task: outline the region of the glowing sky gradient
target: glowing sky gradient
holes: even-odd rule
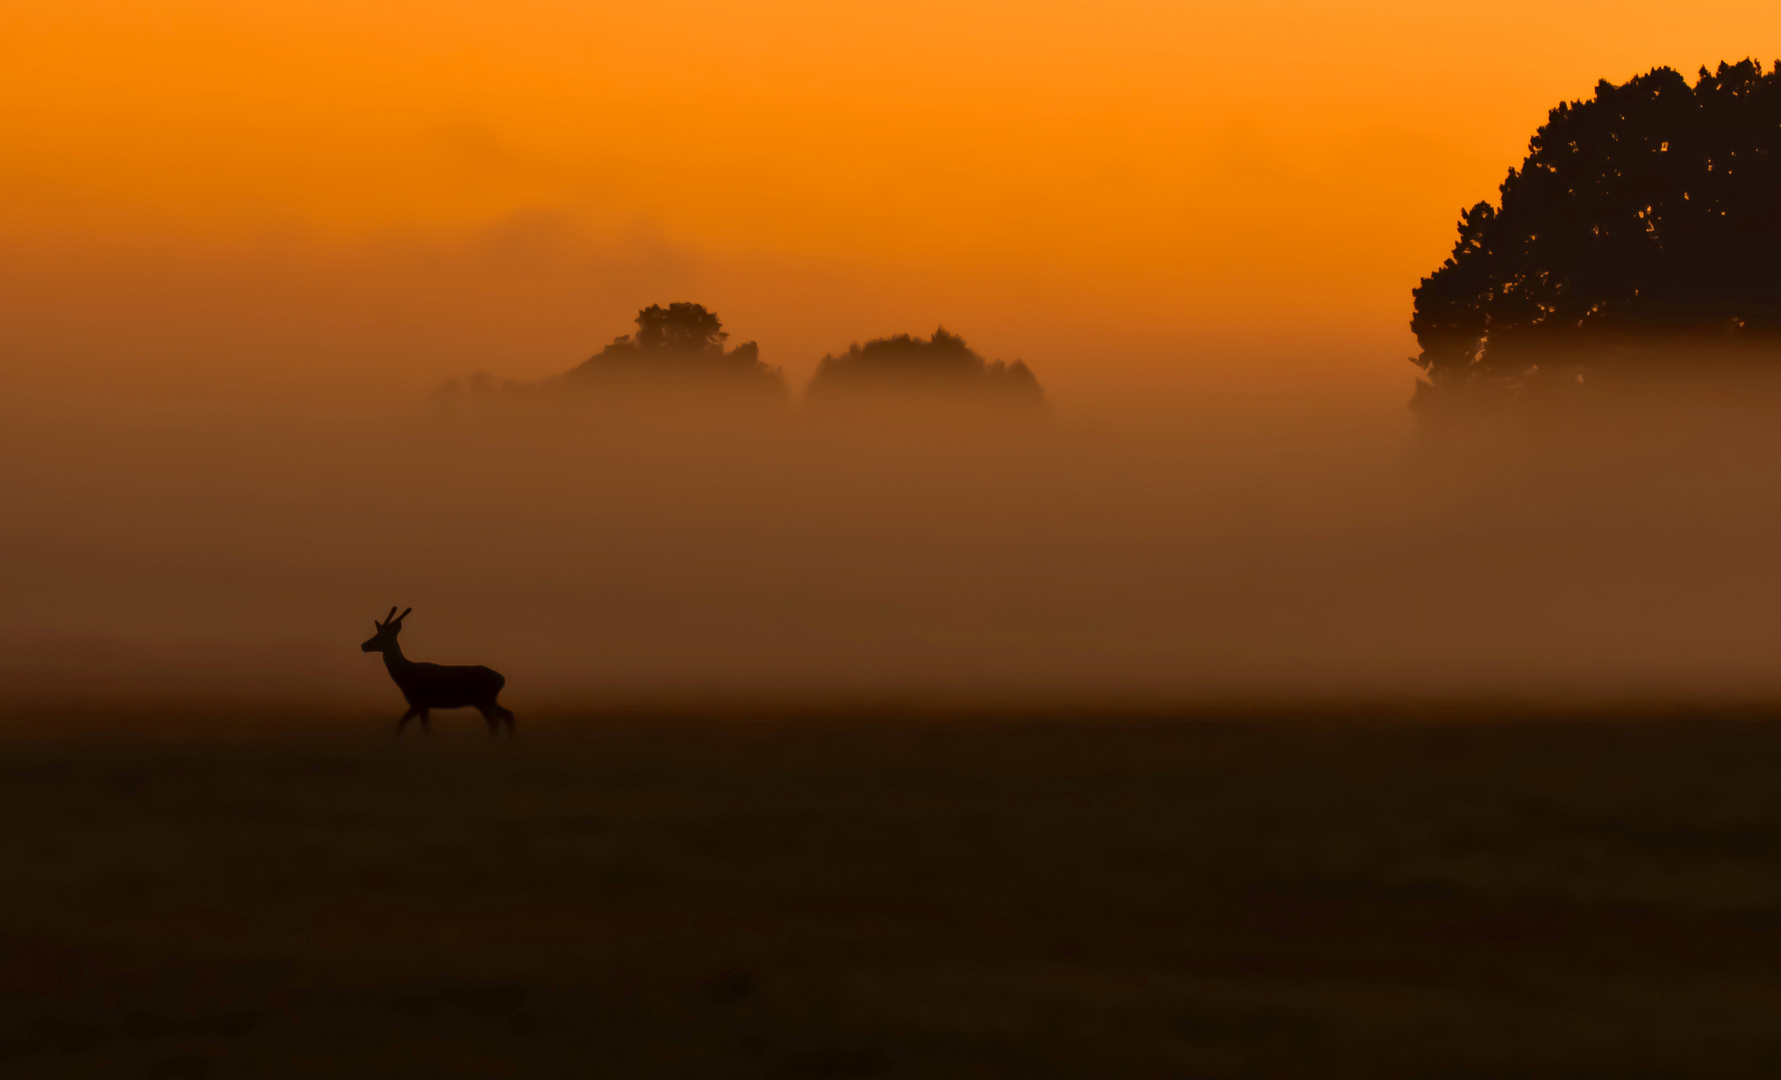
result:
[[[1552,103],[1649,68],[1781,55],[1781,7],[1772,3],[1506,2],[1486,7],[1415,3],[912,0],[610,3],[285,0],[65,0],[11,5],[0,34],[0,279],[6,363],[85,362],[168,374],[251,362],[269,371],[353,371],[419,381],[479,367],[523,377],[564,368],[619,331],[641,303],[699,298],[799,382],[821,353],[874,334],[952,325],[993,355],[1025,356],[1053,386],[1087,385],[1109,371],[1204,375],[1282,363],[1408,385],[1408,289],[1446,253],[1458,207],[1490,195]]]

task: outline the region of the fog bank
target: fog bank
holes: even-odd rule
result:
[[[436,416],[418,400],[383,412],[205,408],[173,401],[125,403],[21,392],[7,399],[0,490],[9,511],[0,533],[0,654],[8,679],[34,701],[283,700],[374,706],[396,700],[379,663],[356,646],[390,604],[415,607],[402,639],[411,659],[487,663],[507,673],[514,707],[626,700],[854,700],[1109,705],[1306,699],[1760,697],[1779,690],[1773,652],[1781,515],[1772,491],[1781,438],[1766,421],[1781,392],[1742,381],[1732,388],[1665,389],[1603,409],[1524,414],[1431,434],[1257,411],[1240,424],[1138,407],[1087,422],[1063,409],[1038,425],[964,414],[826,418],[798,410],[730,421],[692,413],[603,422]]]

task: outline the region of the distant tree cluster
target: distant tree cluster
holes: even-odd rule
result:
[[[1038,382],[1024,362],[985,361],[959,337],[939,327],[927,341],[905,334],[854,344],[842,356],[824,355],[806,393],[812,402],[823,402],[889,391],[963,393],[979,399],[1025,405],[1038,405],[1044,398]]]
[[[479,374],[443,385],[437,399],[442,408],[455,409],[465,398],[486,403],[501,399],[561,402],[585,397],[616,402],[630,399],[635,391],[647,392],[655,400],[733,401],[738,391],[755,400],[789,400],[786,382],[780,370],[763,364],[754,341],[730,348],[719,317],[698,303],[647,306],[636,315],[637,333],[621,336],[577,367],[539,383],[497,385],[491,377]],[[1041,405],[1044,396],[1035,377],[1023,362],[985,361],[958,336],[940,328],[927,340],[903,334],[853,345],[844,355],[824,357],[807,391],[811,402],[899,400],[910,394],[934,403]]]
[[[1509,171],[1496,206],[1484,201],[1462,212],[1454,253],[1415,289],[1412,325],[1420,346],[1418,400],[1423,405],[1464,390],[1519,390],[1556,376],[1575,383],[1589,366],[1664,338],[1749,340],[1781,331],[1781,62],[1768,72],[1748,60],[1701,72],[1694,86],[1674,70],[1660,67],[1620,85],[1599,82],[1592,100],[1559,104],[1535,135],[1522,167]]]
[[[758,344],[751,341],[727,350],[724,345],[728,338],[717,315],[699,304],[676,302],[665,307],[655,304],[641,310],[635,320],[639,330],[633,335],[621,335],[599,353],[562,376],[567,383],[584,385],[623,380],[671,378],[716,381],[781,396],[787,392],[783,373],[760,362]]]

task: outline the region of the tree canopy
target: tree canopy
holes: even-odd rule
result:
[[[781,372],[760,362],[758,345],[753,341],[725,350],[727,335],[718,316],[698,303],[674,302],[665,307],[652,305],[639,311],[635,321],[639,330],[633,335],[622,335],[563,377],[571,383],[596,383],[620,377],[632,380],[662,377],[708,381],[713,378],[783,394],[786,390]]]
[[[1426,373],[1417,397],[1471,386],[1515,390],[1554,373],[1579,374],[1583,366],[1658,336],[1743,339],[1781,333],[1781,62],[1766,74],[1758,63],[1748,60],[1701,71],[1694,85],[1670,68],[1658,68],[1618,85],[1602,80],[1591,100],[1559,104],[1532,138],[1527,160],[1501,184],[1498,203],[1481,202],[1462,212],[1453,254],[1414,290],[1413,328],[1422,352],[1413,361]]]
[[[928,340],[904,334],[854,344],[842,356],[824,355],[809,385],[808,394],[813,401],[845,396],[860,391],[899,389],[975,394],[1009,402],[1039,404],[1044,398],[1038,382],[1024,362],[986,361],[960,338],[941,327]]]

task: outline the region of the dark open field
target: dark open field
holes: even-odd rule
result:
[[[311,734],[8,737],[0,753],[0,1075],[27,1077],[1026,1077],[1731,1077],[1781,1074],[1781,727],[1756,718],[1674,715],[1445,722],[1318,720],[1027,722],[976,719],[626,720],[532,723],[516,744],[489,744],[473,719],[446,715],[432,743],[379,744],[385,719]]]

